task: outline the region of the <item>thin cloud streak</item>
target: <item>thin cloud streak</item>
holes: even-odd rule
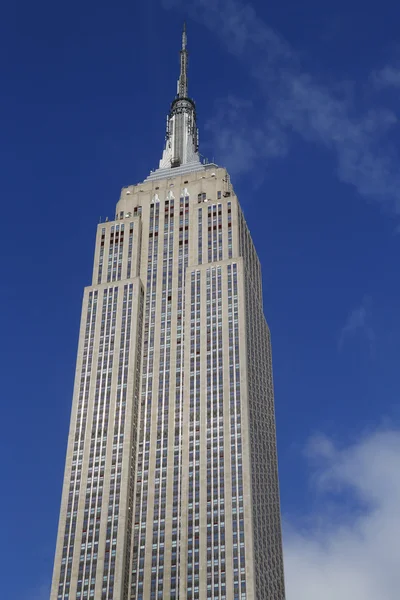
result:
[[[264,108],[258,108],[256,122],[250,109],[238,110],[233,118],[232,112],[226,116],[221,109],[211,123],[215,136],[213,141],[218,158],[229,167],[237,168],[239,174],[283,156],[289,151],[291,138],[294,133],[325,148],[336,156],[337,174],[340,180],[355,187],[363,196],[377,200],[388,210],[400,213],[400,174],[397,167],[399,160],[398,155],[385,136],[397,125],[398,119],[394,112],[384,107],[379,108],[373,107],[360,116],[340,85],[329,86],[301,68],[298,57],[290,44],[269,27],[256,13],[250,4],[235,0],[163,0],[166,8],[180,7],[193,18],[218,34],[218,38],[228,52],[236,56],[256,83],[257,94],[261,94]],[[232,99],[228,100],[228,113],[232,104],[247,106],[254,98]],[[241,145],[254,160],[244,159],[244,163],[240,162]],[[241,144],[235,138],[240,133]]]
[[[371,307],[372,303],[370,297],[366,296],[363,300],[361,304],[350,312],[340,333],[338,344],[340,350],[347,340],[358,337],[366,341],[371,352],[373,351],[376,337],[374,330],[371,324]]]

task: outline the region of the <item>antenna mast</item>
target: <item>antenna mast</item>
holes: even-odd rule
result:
[[[178,83],[178,98],[188,98],[188,80],[187,76],[188,62],[187,39],[186,28],[186,22],[184,22],[183,30],[182,35],[182,48],[180,52],[180,75]]]

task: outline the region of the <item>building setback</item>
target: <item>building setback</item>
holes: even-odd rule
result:
[[[184,28],[180,55],[181,69],[177,93],[168,115],[166,144],[159,167],[142,183],[122,189],[114,220],[98,225],[92,283],[84,292],[72,410],[51,594],[51,600],[208,600],[284,600],[284,586],[270,333],[263,312],[261,271],[259,260],[240,206],[225,169],[199,160],[195,105],[188,95],[186,33]]]

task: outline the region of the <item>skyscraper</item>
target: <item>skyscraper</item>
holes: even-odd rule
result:
[[[181,68],[177,93],[168,116],[165,148],[158,168],[142,182],[122,189],[114,220],[98,225],[92,283],[84,292],[72,410],[51,595],[51,600],[208,600],[284,600],[284,587],[270,337],[263,311],[260,264],[244,217],[226,169],[199,160],[195,104],[188,94],[186,32],[184,28],[180,58]]]

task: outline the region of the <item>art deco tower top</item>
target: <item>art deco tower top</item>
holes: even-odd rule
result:
[[[182,36],[182,46],[180,52],[180,74],[177,86],[177,94],[171,105],[169,114],[167,118],[167,126],[165,147],[157,170],[151,173],[149,179],[157,178],[168,176],[168,170],[177,168],[183,172],[203,169],[198,152],[198,131],[196,121],[196,110],[194,100],[189,97],[187,72],[188,68],[188,58],[186,25],[184,25]]]

